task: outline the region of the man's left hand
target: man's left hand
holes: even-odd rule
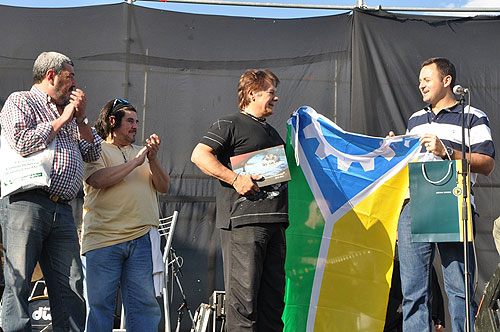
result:
[[[71,93],[70,100],[71,98],[70,103],[75,107],[75,111],[74,115],[76,118],[76,123],[80,123],[84,120],[85,116],[85,112],[87,104],[86,96],[84,92],[80,89],[76,89]]]
[[[160,139],[157,134],[153,134],[147,139],[146,140],[146,146],[148,150],[148,154],[147,156],[150,161],[157,158],[157,154],[159,150],[160,143],[161,143]]]
[[[426,150],[442,158],[446,156],[446,151],[442,143],[439,138],[435,135],[429,134],[424,134],[420,139],[420,144],[425,146]]]

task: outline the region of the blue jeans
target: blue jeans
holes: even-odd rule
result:
[[[457,332],[464,331],[465,317],[465,301],[463,243],[457,242],[424,243],[412,242],[411,227],[410,204],[407,204],[401,213],[398,226],[398,243],[401,281],[403,297],[403,331],[432,332],[432,314],[430,298],[431,292],[431,268],[437,246],[441,258],[445,290],[449,299],[448,306],[450,312],[452,331]],[[471,286],[474,273],[472,246],[470,246],[469,270],[471,274],[470,281]],[[471,308],[471,329],[473,330],[474,321],[473,320],[477,307],[473,300]],[[472,292],[469,297],[472,298]]]
[[[5,253],[5,264],[4,268],[5,288],[3,296],[2,327],[5,332],[20,331],[31,331],[30,315],[28,307],[31,277],[37,262],[39,260],[47,287],[50,303],[53,327],[53,331],[83,331],[85,319],[85,305],[83,297],[83,286],[82,269],[79,253],[79,244],[71,206],[55,203],[46,196],[33,191],[28,191],[12,195],[8,199],[8,218],[2,220],[3,242]]]
[[[155,296],[152,273],[153,269],[149,234],[145,234],[137,239],[93,250],[86,253],[86,263],[85,267],[87,298],[89,306],[86,329],[87,332],[101,332],[112,331],[113,325],[113,315],[116,303],[117,290],[120,284],[126,320],[126,329],[130,332],[157,332],[161,316],[161,311]]]
[[[8,204],[8,197],[3,197],[5,198],[0,198],[0,235],[1,233],[1,224],[2,226],[4,220],[7,220],[8,214],[7,210]],[[0,289],[1,293],[0,294],[3,294],[4,282],[3,264],[1,260],[0,261],[0,268],[1,266],[0,275]],[[3,241],[2,243],[2,249],[3,247]]]

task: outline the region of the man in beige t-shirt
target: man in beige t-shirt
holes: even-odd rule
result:
[[[125,312],[127,331],[157,331],[161,316],[161,312],[155,297],[153,282],[153,268],[149,232],[152,227],[157,227],[159,218],[156,191],[166,193],[169,187],[169,176],[163,168],[157,156],[161,139],[155,134],[149,136],[144,147],[133,145],[138,127],[136,110],[128,101],[116,99],[105,104],[95,125],[98,134],[105,140],[102,144],[102,155],[98,161],[85,164],[84,183],[85,198],[82,243],[82,253],[86,258],[86,267],[87,299],[89,308],[86,325],[86,332],[101,332],[112,331],[115,302],[118,285],[120,285]]]

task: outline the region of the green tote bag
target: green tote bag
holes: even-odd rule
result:
[[[444,161],[439,161],[419,162],[409,163],[409,175],[411,206],[411,216],[412,242],[463,242],[462,211],[463,190],[461,170],[461,160],[448,160]],[[469,202],[468,213],[468,226],[469,241],[471,237],[471,231],[470,204]]]

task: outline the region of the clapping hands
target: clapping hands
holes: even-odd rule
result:
[[[147,139],[146,140],[146,145],[148,152],[147,156],[150,161],[156,159],[159,148],[161,141],[157,134],[153,134]]]

